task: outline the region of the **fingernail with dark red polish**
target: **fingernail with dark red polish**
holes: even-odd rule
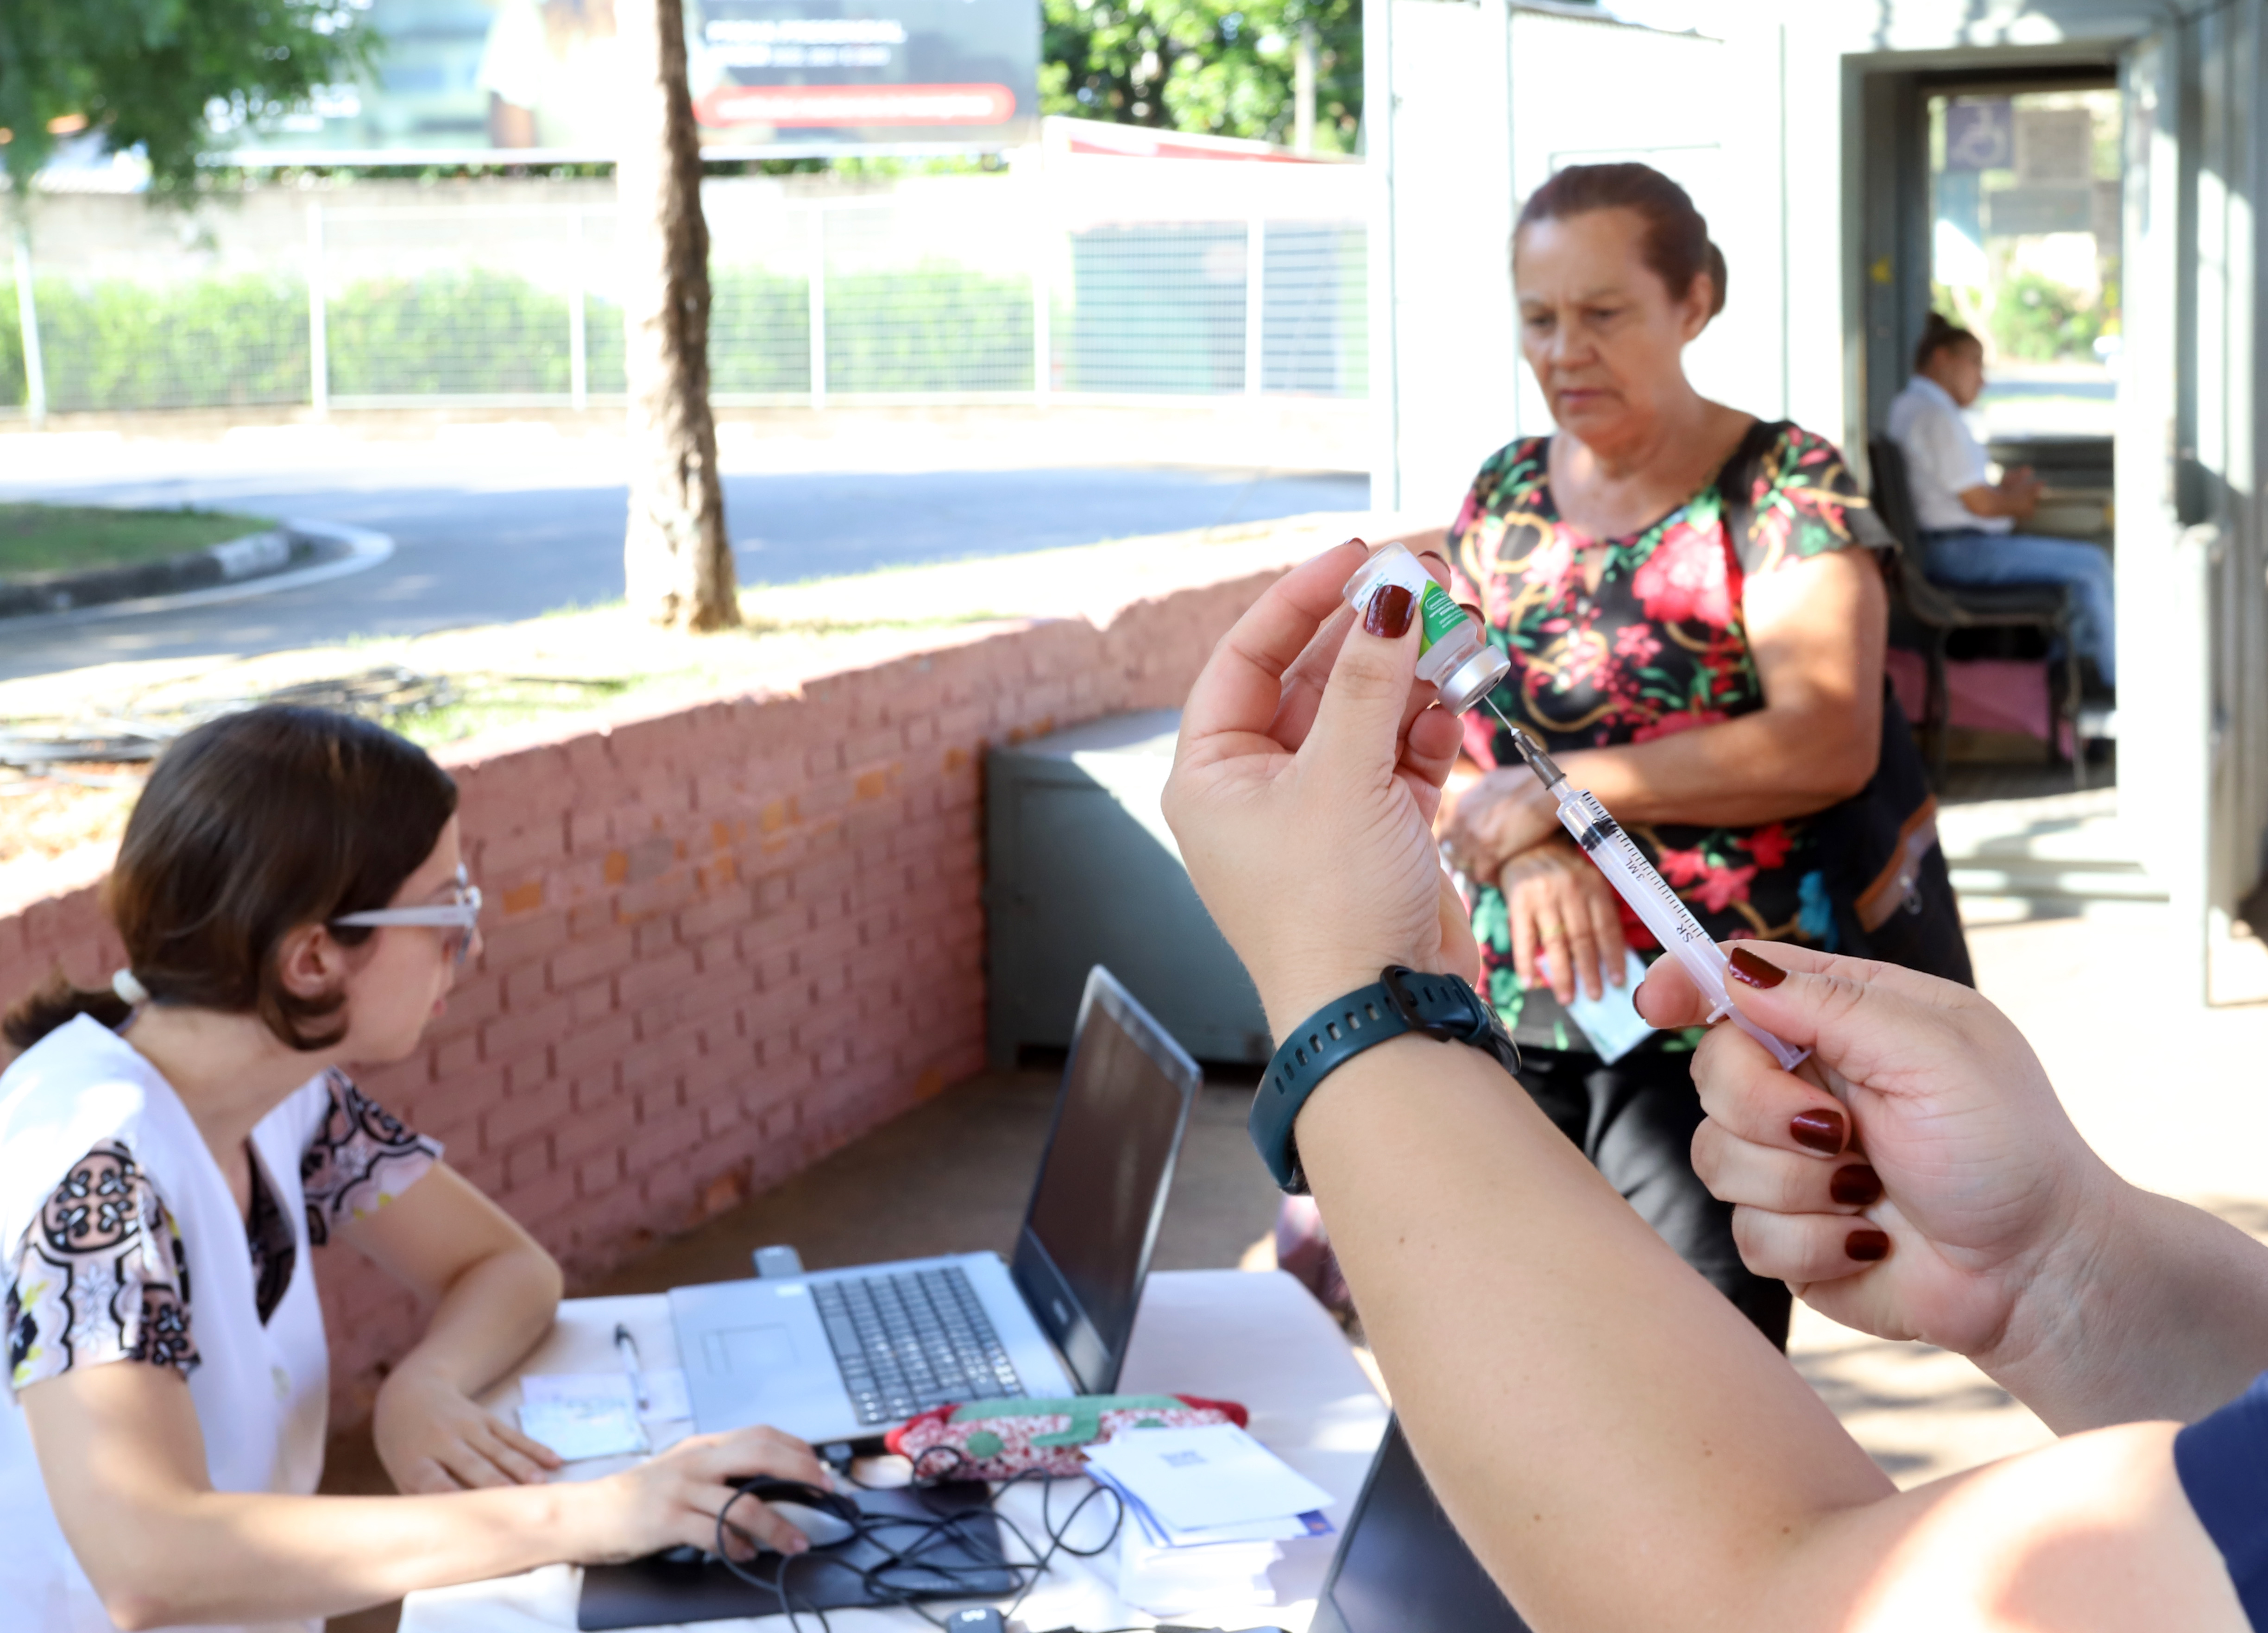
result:
[[[1863,1262],[1879,1262],[1889,1254],[1892,1244],[1886,1232],[1874,1228],[1862,1228],[1852,1231],[1846,1239],[1846,1254],[1852,1260]]]
[[[1840,1153],[1845,1144],[1846,1121],[1840,1111],[1820,1109],[1797,1114],[1790,1122],[1790,1135],[1797,1144],[1810,1151],[1831,1155]]]
[[[1418,553],[1421,559],[1440,563],[1446,570],[1449,564],[1446,557],[1437,551],[1427,549]]]
[[[1883,1189],[1879,1175],[1867,1164],[1856,1164],[1838,1169],[1830,1181],[1830,1195],[1835,1203],[1844,1205],[1867,1206],[1879,1200]]]
[[[1408,589],[1397,585],[1388,585],[1381,587],[1373,595],[1365,614],[1364,627],[1369,634],[1388,639],[1400,639],[1410,629],[1415,599]]]
[[[1786,977],[1786,970],[1761,959],[1743,946],[1735,945],[1728,956],[1732,975],[1753,987],[1767,989],[1778,985]]]

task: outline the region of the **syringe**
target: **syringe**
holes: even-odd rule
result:
[[[1515,747],[1556,802],[1561,822],[1660,942],[1676,957],[1711,1005],[1708,1023],[1727,1018],[1771,1053],[1783,1070],[1793,1071],[1811,1052],[1792,1047],[1748,1019],[1732,1004],[1727,988],[1728,959],[1603,805],[1587,790],[1570,788],[1566,776],[1536,741],[1508,719],[1490,698],[1489,706],[1510,732]]]

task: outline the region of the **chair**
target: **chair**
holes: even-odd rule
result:
[[[1867,443],[1876,511],[1899,548],[1884,555],[1884,570],[1895,612],[1911,627],[1928,668],[1923,726],[1931,732],[1933,778],[1941,787],[1948,766],[1949,711],[1945,668],[1948,636],[1957,629],[2037,628],[2062,646],[2064,674],[2055,717],[2070,728],[2074,788],[2086,787],[2086,755],[2078,734],[2080,680],[2077,644],[2072,637],[2073,592],[2062,585],[2018,585],[1988,587],[1947,587],[1930,581],[1920,569],[1922,544],[1903,452],[1892,439],[1876,437]],[[2063,753],[2061,732],[2056,732],[2050,749],[2060,758]]]

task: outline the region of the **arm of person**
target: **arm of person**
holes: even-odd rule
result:
[[[1757,1632],[1952,1626],[2106,1630],[2146,1625],[2235,1629],[2247,1626],[2225,1570],[2175,1480],[2169,1423],[2109,1431],[1910,1494],[1897,1495],[1812,1391],[1725,1301],[1675,1257],[1485,1056],[1407,1038],[1368,1051],[1327,1078],[1297,1125],[1300,1154],[1412,1445],[1454,1522],[1522,1614],[1538,1627],[1679,1627],[1705,1604],[1713,1623]]]
[[[1746,579],[1742,614],[1766,702],[1759,710],[1638,743],[1556,754],[1575,785],[1587,787],[1623,822],[1744,826],[1808,815],[1863,789],[1878,760],[1888,605],[1880,571],[1868,552],[1852,548],[1815,555]],[[1453,850],[1476,876],[1491,876],[1503,862],[1559,830],[1553,804],[1524,766],[1491,771],[1444,813],[1442,830]]]
[[[429,1493],[538,1480],[561,1462],[550,1450],[477,1406],[471,1398],[503,1375],[549,1330],[562,1294],[562,1275],[552,1257],[492,1201],[445,1164],[437,1163],[388,1203],[340,1225],[338,1234],[434,1308],[423,1339],[390,1372],[373,1404],[373,1435],[381,1460],[401,1491]]]
[[[2233,1633],[2246,1624],[2216,1550],[2180,1494],[2165,1424],[2112,1431],[1902,1497],[1766,1342],[1664,1246],[1486,1055],[1408,1035],[1366,1051],[1327,1078],[1299,1118],[1298,1148],[1428,1481],[1484,1566],[1536,1626],[1617,1628],[1707,1624],[1760,1632],[1942,1626],[2105,1629],[2168,1624]],[[1278,1036],[1394,961],[1426,970],[1460,967],[1431,908],[1440,870],[1412,781],[1447,775],[1425,715],[1398,736],[1417,643],[1351,631],[1304,739],[1270,739],[1277,679],[1321,617],[1301,570],[1265,594],[1219,647],[1190,696],[1165,806],[1203,900],[1253,976]]]
[[[321,1497],[217,1492],[210,1487],[202,1436],[187,1383],[173,1369],[122,1360],[73,1369],[26,1387],[20,1397],[47,1490],[68,1541],[114,1622],[127,1629],[202,1622],[264,1622],[342,1613],[424,1588],[518,1572],[555,1561],[613,1562],[682,1544],[711,1548],[728,1478],[758,1473],[823,1483],[826,1473],[806,1446],[767,1429],[689,1440],[631,1470],[598,1481],[403,1497]],[[733,1509],[734,1523],[770,1545],[802,1552],[802,1536],[762,1504],[743,1501]],[[728,1535],[735,1552],[754,1552]]]
[[[1977,483],[1962,490],[1956,495],[1966,510],[1981,518],[2002,518],[2027,521],[2036,513],[2043,486],[2027,469],[2009,473],[1999,484]]]
[[[1966,1355],[2060,1433],[2145,1419],[2194,1420],[2231,1399],[2268,1363],[2268,1246],[2197,1208],[2126,1184],[2080,1138],[2029,1046],[2006,1017],[1974,990],[1911,971],[1776,943],[1768,949],[1735,948],[1735,1001],[1763,1026],[1815,1052],[1841,1096],[1783,1071],[1743,1033],[1719,1027],[1696,1053],[1695,1080],[1709,1118],[1694,1139],[1694,1166],[1716,1195],[1735,1204],[1734,1235],[1752,1271],[1788,1281],[1803,1299],[1839,1322],[1885,1337],[1921,1339]],[[1640,990],[1641,1011],[1660,1026],[1697,1023],[1708,1006],[1682,970],[1664,960]],[[1877,1180],[1881,1200],[1862,1208],[1834,1203],[1835,1179],[1860,1164]],[[1852,1230],[1864,1225],[1888,1234],[1889,1254],[1859,1260],[1847,1249]]]
[[[535,146],[534,114],[531,109],[507,101],[492,91],[490,96],[489,127],[492,146],[502,149],[525,149]]]

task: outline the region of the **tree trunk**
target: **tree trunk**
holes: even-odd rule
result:
[[[629,516],[624,553],[627,597],[631,607],[659,624],[711,631],[740,623],[734,570],[725,531],[709,391],[709,239],[700,199],[700,157],[689,96],[681,0],[615,0],[624,82],[623,144],[617,161],[620,264],[622,271],[630,464]]]

